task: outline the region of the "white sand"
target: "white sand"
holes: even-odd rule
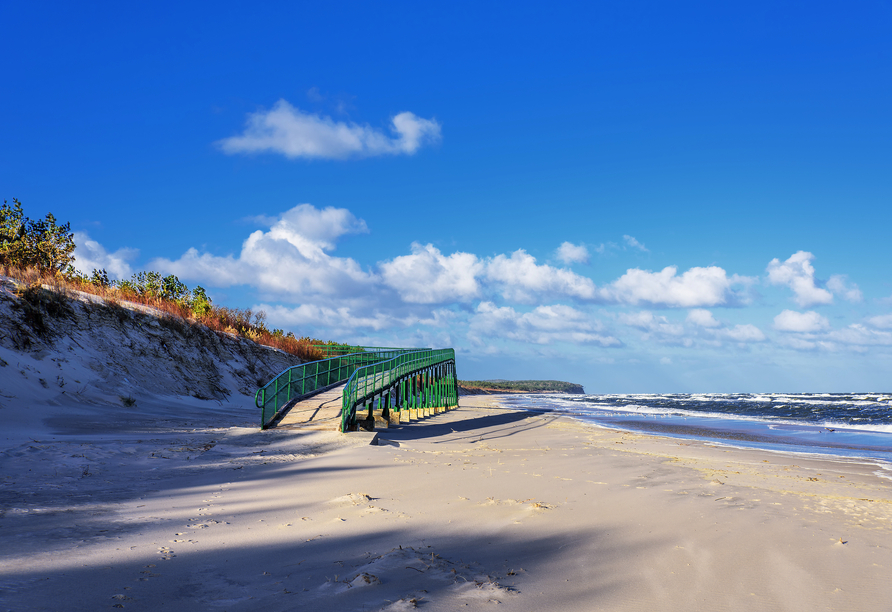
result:
[[[298,430],[258,431],[252,398],[237,394],[238,376],[220,377],[233,390],[226,401],[206,401],[135,388],[136,406],[124,408],[111,384],[109,365],[91,367],[87,354],[72,350],[62,363],[58,351],[37,355],[0,345],[0,380],[0,610],[219,610],[223,611],[468,609],[543,610],[891,610],[892,602],[892,484],[875,465],[804,458],[597,429],[556,417],[494,408],[497,396],[463,397],[461,409],[379,433],[383,444],[370,447],[367,437]],[[53,372],[82,381],[73,391],[50,383]],[[126,355],[122,364],[138,371]]]
[[[492,409],[467,407],[380,434],[388,442],[376,447],[337,433],[200,428],[187,431],[84,431],[47,428],[35,441],[4,448],[1,583],[4,610],[99,610],[115,606],[133,610],[285,610],[472,609],[492,605],[511,610],[888,610],[892,604],[892,483],[873,474],[874,466],[802,459],[590,428],[567,420]]]

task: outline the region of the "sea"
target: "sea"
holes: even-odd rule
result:
[[[878,393],[716,393],[712,394],[621,394],[587,395],[555,394],[503,396],[502,402],[511,407],[558,412],[592,425],[679,438],[703,440],[722,445],[792,453],[868,459],[882,462],[886,468],[892,468],[892,394]]]

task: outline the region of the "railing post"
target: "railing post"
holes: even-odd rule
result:
[[[435,376],[435,412],[439,413],[443,411],[442,408],[441,385],[440,366],[434,366]]]
[[[431,416],[430,385],[430,374],[429,369],[426,368],[423,373],[422,384],[424,414],[426,417]]]

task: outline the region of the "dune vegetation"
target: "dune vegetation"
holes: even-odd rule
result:
[[[0,274],[18,282],[18,295],[32,306],[31,322],[39,326],[41,316],[62,312],[64,307],[57,306],[78,292],[96,296],[111,307],[125,301],[156,309],[164,316],[177,318],[190,325],[199,325],[217,332],[232,334],[281,350],[307,360],[323,359],[325,355],[316,347],[320,345],[342,345],[336,342],[296,336],[293,332],[267,328],[265,313],[214,304],[204,288],[197,286],[191,289],[174,275],[165,275],[152,271],[140,271],[127,280],[110,279],[105,269],[94,269],[89,276],[73,267],[76,244],[69,223],[60,224],[50,212],[41,220],[31,220],[24,213],[22,203],[14,197],[11,206],[6,200],[0,208]]]

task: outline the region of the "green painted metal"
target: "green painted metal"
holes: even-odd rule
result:
[[[258,390],[255,395],[255,403],[261,410],[261,428],[266,428],[275,418],[281,409],[291,401],[320,391],[348,380],[358,369],[402,355],[425,350],[426,349],[401,348],[362,347],[362,351],[297,365],[285,370]]]
[[[400,410],[404,408],[427,408],[455,406],[458,402],[457,379],[455,371],[455,355],[453,349],[428,349],[403,353],[389,359],[358,367],[350,376],[343,390],[341,432],[356,430],[357,410],[360,405],[373,409],[377,403],[380,410]],[[405,393],[398,393],[399,401],[392,402],[394,391],[406,388]]]

